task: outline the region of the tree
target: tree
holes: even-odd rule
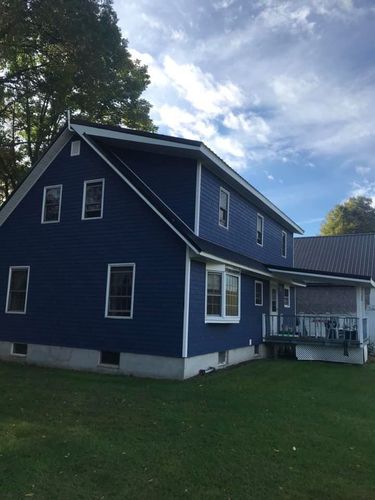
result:
[[[358,196],[356,197],[352,197],[343,203],[337,205],[327,214],[326,218],[321,227],[321,235],[334,235],[362,233],[375,233],[375,209],[372,205],[372,199],[362,196]]]
[[[121,125],[143,130],[156,130],[149,115],[151,106],[142,96],[149,83],[147,67],[131,59],[128,49],[128,43],[122,36],[117,24],[117,17],[110,0],[0,0],[0,202],[8,197],[26,168],[39,159],[65,120],[65,111],[70,109],[74,117],[116,125]]]

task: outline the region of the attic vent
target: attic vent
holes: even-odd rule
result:
[[[71,144],[71,156],[76,156],[80,155],[80,147],[81,141],[77,140],[79,141],[73,141]]]

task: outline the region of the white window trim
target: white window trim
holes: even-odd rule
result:
[[[291,293],[290,286],[288,285],[284,285],[284,289],[283,304],[284,308],[290,308],[291,306]],[[289,304],[285,305],[285,292],[286,288],[288,291],[288,303]]]
[[[76,140],[71,142],[71,150],[70,155],[71,157],[78,156],[80,155],[81,143],[81,141],[80,140]],[[75,152],[74,150],[75,146],[77,148]],[[77,144],[78,142],[78,146]]]
[[[136,267],[135,263],[116,263],[112,264],[108,264],[107,271],[106,299],[105,302],[105,318],[117,320],[126,320],[133,319],[134,300],[135,284],[135,277]],[[108,315],[109,297],[110,285],[110,281],[111,269],[114,267],[132,267],[133,269],[132,289],[131,300],[131,305],[130,316],[114,316]]]
[[[63,186],[64,185],[61,184],[57,185],[45,186],[43,192],[43,200],[42,204],[41,223],[43,224],[49,224],[58,223],[60,222],[61,214],[62,198],[63,190]],[[57,220],[49,221],[44,220],[45,218],[45,211],[46,193],[47,189],[51,189],[52,188],[60,188],[59,209],[58,215],[58,219]]]
[[[241,314],[241,274],[227,269],[223,271],[223,266],[218,265],[216,269],[215,266],[206,266],[205,300],[205,323],[213,323],[217,324],[220,323],[237,324],[240,322]],[[222,314],[221,316],[207,315],[207,308],[208,272],[221,274],[222,278],[222,285],[221,308]],[[226,278],[228,275],[238,277],[238,316],[226,316]]]
[[[18,343],[19,344],[25,344],[27,347],[27,352],[28,350],[28,344],[27,344],[23,342],[16,342],[11,344],[11,355],[17,357],[25,358],[27,357],[27,353],[25,354],[15,353],[14,350],[14,345]]]
[[[264,285],[262,281],[255,280],[254,285],[254,305],[258,307],[262,307],[264,303]],[[259,304],[257,304],[256,299],[256,290],[257,284],[261,285],[261,303]]]
[[[282,244],[281,253],[283,258],[287,258],[287,235],[286,231],[282,231]],[[283,238],[285,235],[285,255],[283,252]]]
[[[230,192],[225,189],[222,187],[220,187],[219,198],[219,205],[218,218],[218,222],[219,226],[223,228],[228,230],[229,229],[229,225],[230,207]],[[228,197],[227,210],[227,225],[221,224],[220,219],[220,206],[221,192],[222,192],[226,193]]]
[[[84,183],[83,192],[82,209],[81,220],[86,220],[84,221],[101,219],[103,218],[104,206],[104,199],[105,185],[105,181],[104,177],[99,179],[95,179],[85,180]],[[101,215],[97,217],[92,217],[86,218],[85,215],[86,195],[86,192],[87,184],[91,183],[95,183],[93,182],[102,182],[102,189],[101,210]]]
[[[30,266],[10,266],[9,268],[8,279],[8,286],[7,291],[6,304],[5,313],[10,314],[26,314],[27,310],[28,296],[29,284],[30,270]],[[27,270],[27,274],[26,293],[25,299],[24,310],[22,311],[10,311],[8,310],[10,294],[10,290],[11,278],[13,269],[23,269]]]
[[[256,222],[256,242],[258,246],[263,247],[264,241],[264,216],[259,213],[257,213]],[[262,219],[262,243],[259,243],[257,240],[259,239],[257,238],[258,232],[258,217]]]

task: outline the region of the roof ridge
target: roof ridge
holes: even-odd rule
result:
[[[326,235],[306,236],[299,236],[295,237],[295,240],[318,239],[316,238],[335,238],[346,237],[367,236],[375,236],[375,232],[371,233],[349,233],[337,235]]]
[[[193,144],[199,146],[203,144],[203,142],[198,140],[184,138],[171,135],[163,134],[130,128],[119,125],[110,125],[93,122],[88,121],[79,119],[71,119],[71,125],[79,125],[101,129],[106,130],[110,130],[115,131],[146,137],[153,137],[166,140]]]

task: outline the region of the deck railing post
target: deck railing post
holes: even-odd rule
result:
[[[262,335],[263,341],[266,337],[266,333],[267,335],[266,328],[266,315],[264,312],[262,315]]]
[[[363,320],[364,314],[363,295],[364,297],[363,288],[361,287],[356,287],[356,303],[357,315],[356,313],[357,319],[357,325],[358,339],[361,344],[363,343]]]

